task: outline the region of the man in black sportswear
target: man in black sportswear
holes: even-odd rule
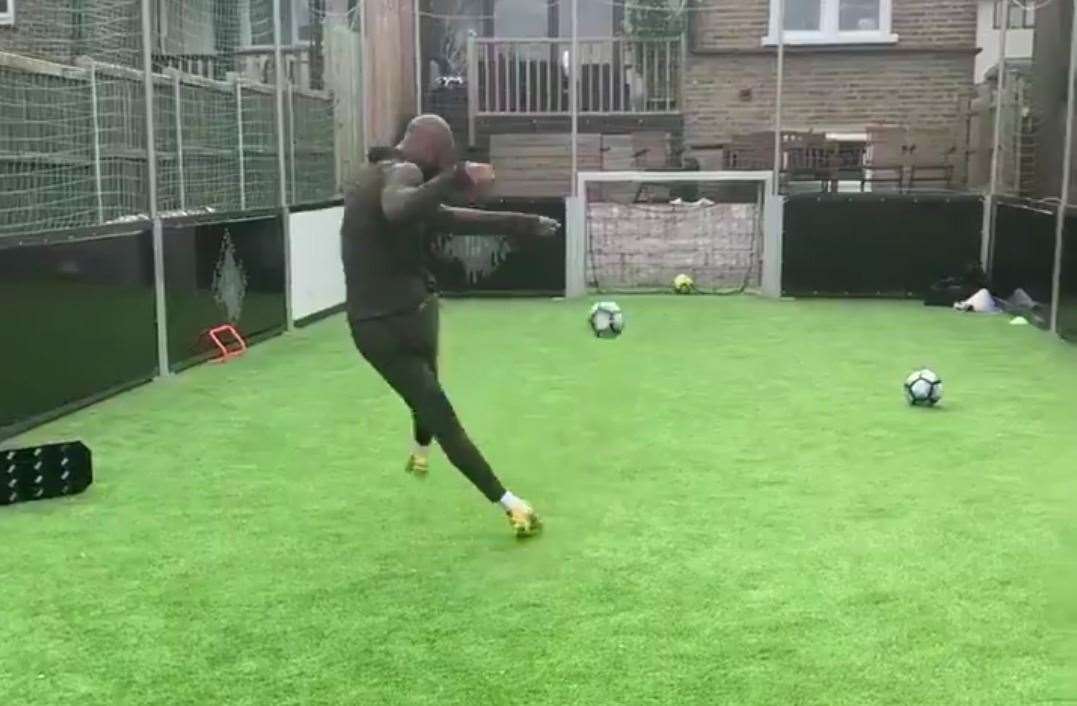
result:
[[[561,225],[555,220],[537,216],[448,207],[444,204],[453,196],[472,193],[489,185],[493,172],[489,166],[457,161],[453,137],[449,126],[439,117],[425,114],[411,121],[399,146],[375,153],[347,194],[342,231],[342,255],[347,285],[347,310],[352,336],[359,351],[412,410],[416,446],[408,462],[406,470],[422,478],[427,473],[429,444],[435,438],[451,462],[492,502],[502,505],[518,537],[536,533],[542,525],[530,505],[506,490],[465,432],[439,382],[437,370],[438,306],[435,284],[424,263],[432,233],[484,234],[529,237],[552,237]]]

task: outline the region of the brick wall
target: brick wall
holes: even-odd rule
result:
[[[893,30],[900,38],[900,45],[904,47],[945,46],[974,48],[976,44],[978,1],[971,0],[893,0]]]
[[[761,40],[767,33],[769,18],[769,6],[766,0],[697,0],[697,14],[694,19],[692,30],[696,49],[704,50],[758,49],[761,45]]]
[[[784,96],[784,124],[790,129],[843,130],[862,132],[867,124],[896,124],[914,127],[942,128],[953,126],[959,114],[959,100],[972,89],[976,42],[976,0],[893,0],[892,31],[900,36],[897,44],[861,47],[792,47],[787,51]],[[687,144],[726,142],[734,135],[771,129],[774,123],[776,59],[774,49],[761,46],[769,21],[769,0],[698,0],[699,12],[692,26],[693,49],[689,57],[685,106],[685,134]]]
[[[853,55],[839,50],[787,56],[784,95],[784,123],[789,129],[844,130],[863,131],[866,125],[875,123],[937,128],[952,126],[958,115],[960,97],[971,91],[974,59],[973,54],[868,52]],[[774,123],[776,60],[769,54],[731,54],[691,57],[686,92],[685,136],[688,144],[723,142],[738,134],[771,129]]]
[[[138,65],[141,61],[141,13],[139,0],[85,0],[78,11],[74,10],[72,0],[20,0],[16,5],[15,25],[11,26],[0,26],[0,51],[17,53],[68,64],[78,55],[90,55],[102,61],[127,65]]]
[[[64,0],[40,0],[36,2],[18,2],[16,10],[16,23],[12,26],[0,26],[0,51],[24,54],[30,54],[43,58],[66,61],[70,58],[70,52],[62,40],[70,38],[70,17],[61,17]]]
[[[900,43],[902,47],[948,46],[974,48],[976,43],[977,0],[893,0],[892,31],[900,36]],[[696,0],[697,11],[693,30],[696,48],[702,50],[725,50],[759,48],[768,28],[769,20],[769,0]]]

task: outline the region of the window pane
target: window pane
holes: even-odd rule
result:
[[[1023,27],[1024,23],[1024,8],[1013,4],[1010,5],[1010,22],[1009,27],[1012,29],[1019,29]]]
[[[299,41],[311,41],[313,37],[313,31],[312,14],[309,0],[297,0],[296,9],[296,25]]]
[[[249,17],[251,37],[251,44],[263,46],[273,45],[274,39],[272,0],[249,0]]]
[[[994,29],[1001,29],[1001,23],[1000,19],[1002,12],[1002,8],[1005,3],[1009,8],[1009,29],[1014,29],[1031,28],[1035,26],[1034,17],[1034,9],[1031,7],[1026,8],[1022,6],[1028,3],[1017,4],[1010,0],[996,0],[995,4],[994,23]]]
[[[785,29],[789,31],[819,31],[821,27],[821,0],[786,0]]]
[[[840,31],[877,31],[880,27],[880,0],[840,0],[840,21],[839,25]]]
[[[494,36],[509,38],[544,37],[548,36],[548,13],[549,9],[546,3],[533,0],[497,0],[494,6]]]
[[[9,11],[8,4],[8,0],[0,0],[0,14],[7,13]]]
[[[281,2],[280,8],[281,14],[282,36],[282,44],[289,45],[293,43],[292,31],[292,22],[294,6],[286,0]],[[270,44],[273,44],[271,39]]]

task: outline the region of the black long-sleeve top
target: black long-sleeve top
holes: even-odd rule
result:
[[[347,194],[342,229],[342,256],[347,288],[347,311],[352,320],[378,318],[417,309],[436,289],[436,282],[426,266],[429,237],[435,233],[489,234],[525,236],[537,233],[539,218],[527,214],[494,212],[445,206],[444,202],[470,185],[470,180],[462,164],[426,181],[418,166],[404,160],[396,150],[386,149],[371,155],[372,161],[364,167]]]

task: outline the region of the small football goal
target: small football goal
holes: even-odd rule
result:
[[[568,199],[566,211],[566,295],[572,297],[589,293],[671,291],[674,278],[682,273],[691,277],[698,292],[719,294],[751,291],[770,296],[780,296],[781,246],[781,198],[773,193],[771,172],[627,172],[579,172],[577,195]]]

